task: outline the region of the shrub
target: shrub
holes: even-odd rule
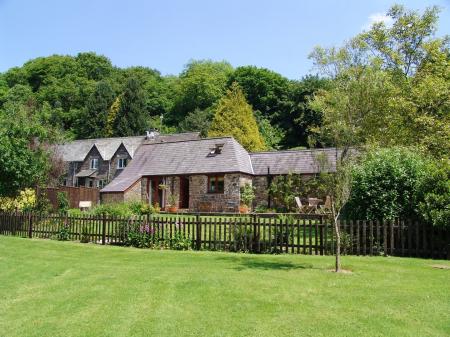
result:
[[[80,209],[76,208],[72,208],[74,209],[68,209],[67,212],[69,216],[79,217],[79,216],[83,215],[83,213]]]
[[[57,234],[57,240],[61,241],[65,241],[69,240],[69,227],[65,224],[62,226],[61,226]]]
[[[28,188],[19,192],[19,193],[15,198],[7,197],[0,197],[0,211],[20,211],[25,212],[30,211],[34,209],[36,205],[36,194],[34,190]]]
[[[417,203],[416,196],[419,182],[426,176],[426,159],[417,152],[403,148],[390,148],[386,149],[379,149],[368,152],[362,159],[360,163],[354,166],[352,172],[353,180],[350,198],[345,210],[345,214],[357,219],[393,219],[396,217],[414,217],[417,215],[416,208]]]
[[[128,217],[133,215],[133,213],[131,209],[129,204],[125,203],[116,203],[114,204],[102,204],[95,207],[89,212],[93,214],[94,215],[99,216],[105,214],[111,216],[117,216]]]
[[[37,197],[37,201],[34,209],[38,212],[41,213],[47,214],[52,212],[53,211],[53,207],[49,200],[44,193],[42,193]]]
[[[139,248],[151,248],[155,243],[155,228],[148,224],[144,224],[140,225],[135,223],[130,229],[125,240],[125,245],[134,247]]]
[[[450,226],[450,165],[448,161],[447,162],[437,163],[431,162],[427,167],[426,173],[422,178],[418,185],[416,196],[418,201],[417,210],[420,215],[427,221],[435,226]]]
[[[143,202],[131,202],[129,205],[130,211],[131,209],[132,214],[137,215],[146,215],[158,213],[160,212],[160,209],[158,205],[154,206]]]
[[[251,207],[253,201],[255,197],[254,188],[253,186],[247,183],[242,187],[241,188],[241,193],[240,197],[242,204],[247,205],[245,206]]]
[[[170,240],[169,245],[170,248],[176,250],[188,250],[192,248],[192,240],[185,235],[182,231],[178,224],[177,225],[174,235],[172,240]]]
[[[58,211],[64,213],[69,209],[69,201],[66,192],[58,192],[57,195],[57,203]]]
[[[81,233],[81,237],[80,242],[83,243],[89,243],[90,241],[89,231],[88,230],[86,226],[83,226]]]

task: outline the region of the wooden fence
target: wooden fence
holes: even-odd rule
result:
[[[66,193],[69,203],[69,208],[79,208],[80,201],[91,201],[92,205],[93,206],[97,205],[100,199],[100,190],[96,188],[82,187],[61,186],[54,188],[46,188],[42,190],[46,196],[49,200],[55,210],[58,210],[57,195],[58,192],[62,192]]]
[[[329,255],[335,252],[335,232],[330,220],[322,216],[295,217],[279,215],[275,216],[243,215],[210,216],[197,214],[169,215],[162,214],[136,217],[100,216],[84,215],[80,216],[27,214],[19,213],[0,213],[0,234],[26,237],[51,238],[57,236],[61,229],[65,227],[68,240],[82,240],[102,244],[124,244],[129,234],[133,232],[144,232],[152,236],[154,242],[171,242],[178,237],[186,238],[194,250],[240,251],[255,253],[288,253],[316,255]],[[349,255],[388,255],[450,259],[450,231],[434,227],[413,220],[379,221],[344,221],[340,222],[342,242],[342,253]]]

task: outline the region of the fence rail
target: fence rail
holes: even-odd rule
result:
[[[172,242],[178,237],[186,238],[190,243],[192,249],[201,250],[240,251],[255,253],[289,253],[315,255],[329,255],[334,253],[336,235],[331,221],[323,216],[294,217],[286,215],[271,216],[255,214],[245,216],[228,214],[223,216],[194,214],[172,215],[160,214],[156,215],[131,217],[81,215],[83,216],[47,215],[32,213],[0,213],[0,234],[33,238],[51,238],[57,236],[64,227],[68,240],[92,242],[100,244],[124,244],[131,232],[136,231],[149,233],[154,241]],[[387,255],[450,259],[450,231],[433,227],[417,221],[398,219],[394,221],[340,221],[342,253],[350,255]]]

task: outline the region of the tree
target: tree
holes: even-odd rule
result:
[[[115,98],[115,94],[108,82],[102,82],[97,83],[95,90],[91,95],[86,103],[86,105],[79,117],[77,131],[77,135],[81,138],[97,138],[104,137],[107,133],[108,116],[110,108]]]
[[[145,94],[142,88],[142,84],[135,78],[130,78],[127,83],[120,100],[120,107],[115,117],[113,130],[114,136],[129,136],[143,134],[147,127],[148,114],[146,110]]]
[[[336,150],[336,159],[335,172],[332,172],[332,166],[325,157],[319,155],[315,158],[320,169],[320,174],[315,178],[314,185],[326,195],[330,197],[331,205],[331,216],[333,223],[336,236],[335,267],[335,272],[341,272],[341,266],[340,256],[341,250],[341,235],[339,222],[339,218],[347,203],[351,195],[352,179],[351,169],[355,159],[351,151],[347,148]],[[334,141],[339,145],[339,138]]]
[[[51,129],[42,125],[36,116],[26,106],[8,105],[4,110],[0,110],[0,163],[0,195],[5,196],[14,196],[18,191],[28,187],[33,187],[45,183],[48,173],[51,168],[51,164],[48,159],[49,155],[46,146],[46,142],[52,141],[53,135]]]
[[[291,81],[289,93],[289,111],[283,115],[278,124],[285,134],[281,142],[282,148],[289,148],[301,146],[309,146],[311,142],[316,136],[316,132],[322,125],[323,113],[321,110],[313,109],[308,102],[313,98],[315,94],[321,90],[325,90],[330,88],[330,80],[325,78],[321,78],[317,76],[307,76],[298,81]],[[324,142],[324,146],[330,145]]]
[[[236,81],[243,91],[248,102],[257,113],[271,122],[277,122],[281,120],[289,107],[288,99],[289,91],[289,80],[281,75],[275,72],[265,68],[258,68],[254,66],[245,66],[237,68],[230,77],[228,84],[230,85]]]
[[[213,108],[208,108],[204,110],[196,109],[192,112],[190,112],[180,124],[180,129],[183,131],[196,131],[201,133],[199,134],[203,137],[207,136],[207,134],[214,116],[214,112]]]
[[[208,132],[208,137],[227,136],[233,136],[247,151],[260,151],[265,149],[266,147],[258,129],[257,123],[250,105],[246,101],[242,91],[237,83],[233,83],[231,87],[223,98],[218,102],[215,114],[214,119]]]
[[[121,96],[117,96],[119,97],[116,97],[112,104],[109,108],[107,118],[105,130],[105,136],[108,137],[112,137],[114,134],[114,127],[115,121],[121,105]]]
[[[113,71],[113,67],[110,60],[106,56],[98,55],[93,52],[87,52],[83,53],[79,53],[75,58],[75,61],[80,65],[81,70],[88,79],[98,81],[102,80],[110,76]]]
[[[332,79],[331,89],[318,91],[310,104],[311,108],[323,111],[323,126],[320,131],[325,136],[331,132],[339,132],[344,133],[357,144],[373,143],[382,146],[409,145],[413,141],[422,149],[438,158],[447,157],[450,152],[450,143],[446,140],[450,138],[450,74],[450,63],[448,43],[446,39],[434,38],[439,11],[434,7],[427,9],[422,16],[417,12],[405,10],[402,6],[393,6],[387,13],[393,20],[392,27],[378,22],[368,31],[358,35],[341,48],[316,48],[311,55],[317,67]],[[431,93],[429,87],[437,88]]]
[[[175,105],[169,119],[174,123],[181,121],[188,113],[192,112],[196,109],[204,110],[210,107],[220,99],[226,91],[228,79],[233,70],[232,66],[227,62],[215,62],[208,60],[202,61],[192,61],[186,65],[184,71],[180,74],[179,79],[176,83],[172,83],[177,94]]]

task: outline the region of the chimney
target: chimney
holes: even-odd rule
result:
[[[155,140],[157,135],[158,135],[160,134],[156,131],[152,130],[148,130],[146,131],[146,135],[145,139],[148,140]]]

